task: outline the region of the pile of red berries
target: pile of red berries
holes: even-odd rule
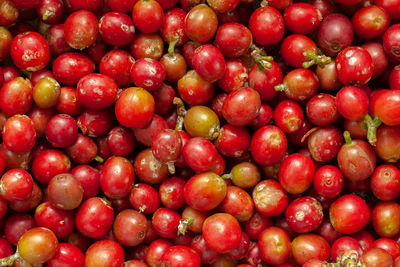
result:
[[[0,266],[97,267],[248,267],[252,266],[307,267],[400,267],[400,76],[400,0],[45,0],[0,0],[0,127],[2,131],[0,147]]]

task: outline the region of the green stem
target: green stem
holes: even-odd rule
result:
[[[175,50],[175,46],[178,40],[179,39],[176,39],[172,40],[169,44],[168,51],[169,55],[173,56],[172,55],[174,54]]]
[[[168,162],[166,163],[170,174],[173,175],[175,174],[175,167],[174,162]]]
[[[279,84],[275,86],[274,87],[275,91],[284,91],[288,89],[288,87],[284,84]]]
[[[302,64],[303,68],[308,68],[316,64],[323,68],[326,65],[330,63],[331,63],[331,58],[322,54],[316,55],[315,53],[311,52],[305,52],[304,55],[306,60],[309,60]]]
[[[17,250],[13,255],[0,259],[0,266],[13,266],[14,262],[20,258],[20,256]]]
[[[226,179],[232,179],[232,174],[230,173],[226,174],[223,174],[221,177],[221,178]]]
[[[179,224],[178,227],[178,236],[180,235],[184,235],[186,233],[188,226],[192,225],[194,221],[194,219],[193,218],[189,218],[184,220],[181,219]]]
[[[372,146],[375,146],[376,144],[376,133],[377,129],[382,123],[382,122],[376,115],[373,120],[369,114],[366,114],[364,117],[364,121],[367,127],[367,138],[369,142]]]
[[[104,161],[104,159],[98,155],[95,155],[97,156],[93,159],[96,161],[100,163],[103,163]]]
[[[345,141],[345,142],[347,145],[351,145],[352,143],[352,139],[350,133],[351,132],[346,131],[345,130],[343,134]]]

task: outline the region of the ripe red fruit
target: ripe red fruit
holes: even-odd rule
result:
[[[363,229],[369,221],[371,212],[369,208],[363,199],[355,195],[344,195],[338,199],[333,202],[329,209],[329,214],[331,223],[335,229],[337,231],[343,234],[352,234],[357,232]]]

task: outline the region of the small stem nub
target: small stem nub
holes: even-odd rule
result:
[[[320,52],[319,53],[318,55],[312,52],[304,52],[304,58],[309,61],[305,61],[302,65],[303,68],[309,68],[314,65],[318,65],[322,68],[324,68],[327,64],[331,63],[331,58],[327,56],[326,56]]]
[[[230,173],[226,174],[223,174],[221,177],[221,178],[226,179],[232,179],[232,174]]]
[[[100,163],[103,163],[104,161],[104,159],[98,155],[95,155],[97,156],[93,159],[96,161]]]
[[[284,84],[279,84],[275,86],[274,87],[275,91],[284,91],[288,89],[288,87]]]
[[[167,162],[166,165],[167,163],[168,170],[171,175],[174,175],[175,173],[175,167],[174,162]]]
[[[179,224],[178,227],[178,236],[180,235],[184,235],[186,233],[188,226],[192,225],[194,221],[194,219],[190,218],[188,219],[183,220],[181,219]]]
[[[0,259],[0,266],[13,266],[14,262],[20,258],[20,256],[18,252],[18,249],[13,255],[3,258]]]
[[[251,51],[251,55],[254,60],[261,71],[262,71],[265,69],[270,69],[272,68],[272,64],[269,62],[274,60],[275,59],[271,56],[268,56],[264,49],[255,45],[256,44],[252,44],[250,47]]]
[[[369,142],[372,146],[375,146],[376,144],[376,133],[377,129],[382,123],[382,122],[376,115],[373,120],[369,114],[366,114],[364,117],[364,123],[366,124],[367,128],[367,138]]]
[[[176,39],[172,40],[169,44],[168,50],[168,54],[172,56],[173,55],[174,55],[175,50],[175,46],[178,40],[179,39]]]
[[[183,129],[184,117],[186,113],[186,110],[183,102],[180,98],[176,97],[174,97],[173,102],[173,104],[177,106],[177,121],[176,125],[175,130],[179,130],[178,131]]]
[[[346,131],[345,130],[343,134],[345,141],[345,142],[347,145],[351,145],[352,143],[352,139],[350,133],[351,132]]]

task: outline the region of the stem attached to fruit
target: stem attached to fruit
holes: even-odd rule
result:
[[[181,220],[180,221],[180,222],[178,226],[178,236],[180,235],[184,235],[186,233],[188,226],[192,225],[194,221],[194,219],[190,218],[189,219]]]
[[[346,131],[345,130],[343,134],[345,141],[346,145],[351,145],[352,143],[352,139],[350,133],[351,132]]]
[[[174,55],[175,50],[175,46],[178,40],[179,39],[173,39],[169,44],[168,50],[168,54],[172,56],[173,55]]]
[[[285,91],[289,88],[284,84],[279,84],[275,86],[274,87],[275,91]]]
[[[18,249],[14,254],[5,258],[0,259],[0,266],[13,266],[14,262],[20,258],[20,256],[18,252]]]
[[[103,163],[104,161],[104,159],[98,155],[95,155],[97,156],[93,159],[96,161],[100,163]]]
[[[232,179],[232,174],[230,173],[226,174],[223,174],[221,177],[221,178],[226,179]]]
[[[322,69],[326,65],[330,63],[331,63],[331,58],[322,54],[320,54],[316,55],[315,53],[311,52],[304,52],[305,59],[309,61],[306,61],[302,64],[303,68],[309,68],[314,65],[316,64],[320,66]]]
[[[366,124],[367,128],[367,138],[369,142],[372,146],[375,146],[376,144],[376,133],[377,129],[382,123],[382,122],[376,115],[373,120],[369,114],[366,114],[364,117],[364,123]]]
[[[173,102],[173,104],[177,106],[177,121],[176,125],[175,130],[179,130],[178,131],[183,129],[184,117],[186,113],[186,109],[185,109],[183,101],[179,98],[178,97],[174,97]]]
[[[165,163],[167,164],[168,170],[171,175],[174,175],[175,173],[175,167],[174,162],[170,161],[172,162],[169,162]]]
[[[270,69],[272,68],[272,64],[268,61],[272,61],[275,59],[271,56],[268,56],[264,49],[255,45],[256,44],[252,44],[250,47],[251,51],[251,55],[253,59],[256,63],[259,69],[262,71],[266,69]]]

